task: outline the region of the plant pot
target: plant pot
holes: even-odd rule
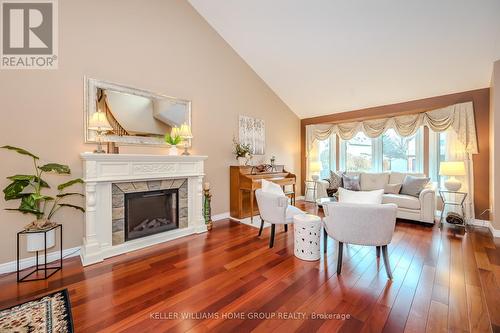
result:
[[[169,152],[168,155],[173,156],[174,156],[178,155],[178,150],[177,146],[172,146],[169,148]]]
[[[244,166],[247,165],[248,160],[244,157],[239,157],[237,158],[240,166]]]
[[[42,251],[45,249],[44,240],[44,234],[43,232],[39,232],[37,233],[29,233],[25,236],[27,236],[27,251],[29,252]],[[47,244],[46,249],[52,248],[55,244],[55,229],[53,229],[47,232],[46,233]]]

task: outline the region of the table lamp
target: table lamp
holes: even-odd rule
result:
[[[310,163],[310,168],[311,178],[314,180],[318,180],[319,178],[319,174],[321,170],[322,165],[321,164],[319,161],[314,161]]]
[[[105,153],[102,147],[102,134],[106,131],[113,129],[109,123],[106,116],[107,115],[103,112],[98,111],[93,114],[89,120],[89,124],[88,129],[91,130],[96,131],[97,137],[98,146],[94,153]]]
[[[465,163],[462,161],[445,161],[440,163],[440,167],[439,174],[442,176],[446,176],[450,177],[444,183],[446,189],[453,192],[457,192],[461,188],[462,184],[459,180],[454,177],[457,176],[466,176],[465,167]]]
[[[182,124],[179,130],[179,136],[183,139],[184,143],[184,153],[183,151],[182,155],[190,155],[189,151],[188,153],[189,142],[188,140],[193,138],[190,126],[185,123],[183,124]]]

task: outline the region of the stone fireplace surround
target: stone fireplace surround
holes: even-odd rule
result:
[[[81,259],[84,266],[99,262],[113,256],[196,233],[201,233],[207,231],[202,214],[202,184],[204,173],[204,164],[205,156],[180,156],[125,154],[104,154],[82,153],[86,198],[85,231],[81,253]],[[115,209],[118,204],[117,189],[121,187],[130,191],[142,191],[150,189],[167,188],[178,188],[180,197],[179,208],[179,229],[172,230],[125,242],[121,242],[113,232],[113,219],[115,219],[115,234],[117,230],[117,217],[119,212]]]
[[[180,178],[178,179],[150,180],[146,181],[115,183],[112,184],[112,229],[113,233],[112,238],[112,244],[117,245],[125,242],[125,194],[127,193],[144,192],[168,189],[177,189],[179,192],[179,229],[186,228],[188,225],[188,217],[187,192],[188,178]]]

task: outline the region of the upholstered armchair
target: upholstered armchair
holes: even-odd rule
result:
[[[265,222],[270,223],[271,225],[271,233],[269,245],[270,249],[274,246],[275,226],[277,224],[284,225],[285,233],[287,230],[287,224],[293,223],[293,216],[299,214],[303,214],[304,212],[294,206],[288,205],[288,197],[273,193],[263,192],[262,189],[256,189],[255,194],[261,218],[261,223],[258,236],[261,236]]]
[[[333,202],[326,204],[328,214],[324,219],[324,251],[326,252],[328,235],[337,241],[339,245],[338,251],[337,274],[341,274],[343,247],[344,243],[369,246],[375,246],[377,251],[377,257],[380,257],[380,249],[382,251],[385,269],[388,277],[392,280],[392,275],[387,250],[387,246],[391,241],[394,233],[397,209],[397,205],[393,204],[354,204]]]

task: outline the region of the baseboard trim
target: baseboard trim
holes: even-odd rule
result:
[[[234,218],[230,216],[230,212],[224,212],[224,213],[212,215],[211,217],[213,222],[214,222],[226,219],[230,219],[247,224],[251,226],[255,225],[250,223],[250,218],[242,219],[240,219]],[[305,200],[305,196],[299,196],[295,198],[297,199],[295,200]],[[254,216],[254,223],[257,218],[260,222],[260,218],[257,214],[257,216]],[[265,227],[269,224],[265,223]],[[259,226],[257,227],[260,227],[260,223]]]
[[[236,221],[243,224],[256,228],[260,228],[261,218],[260,220],[260,215],[257,215],[253,216],[253,224],[251,218],[249,217],[241,219],[230,217],[231,220]],[[264,224],[264,228],[270,227],[272,225],[269,223],[265,222]]]
[[[17,269],[17,265],[16,261],[6,262],[7,263],[0,264],[0,274],[15,272]],[[80,246],[74,247],[63,250],[63,259],[81,255],[80,254]],[[31,257],[25,258],[20,260],[20,268],[23,269],[34,266],[36,262],[35,255]],[[47,254],[47,263],[54,261],[59,259],[59,251],[55,251]],[[44,264],[44,258],[43,254],[39,256],[39,264]]]
[[[500,237],[500,230],[494,228],[490,221],[486,220],[474,219],[469,222],[470,225],[488,228],[492,235],[496,238]]]
[[[211,216],[213,222],[214,222],[230,218],[230,213],[228,212],[224,212],[224,213],[213,215],[212,214],[212,218]]]

